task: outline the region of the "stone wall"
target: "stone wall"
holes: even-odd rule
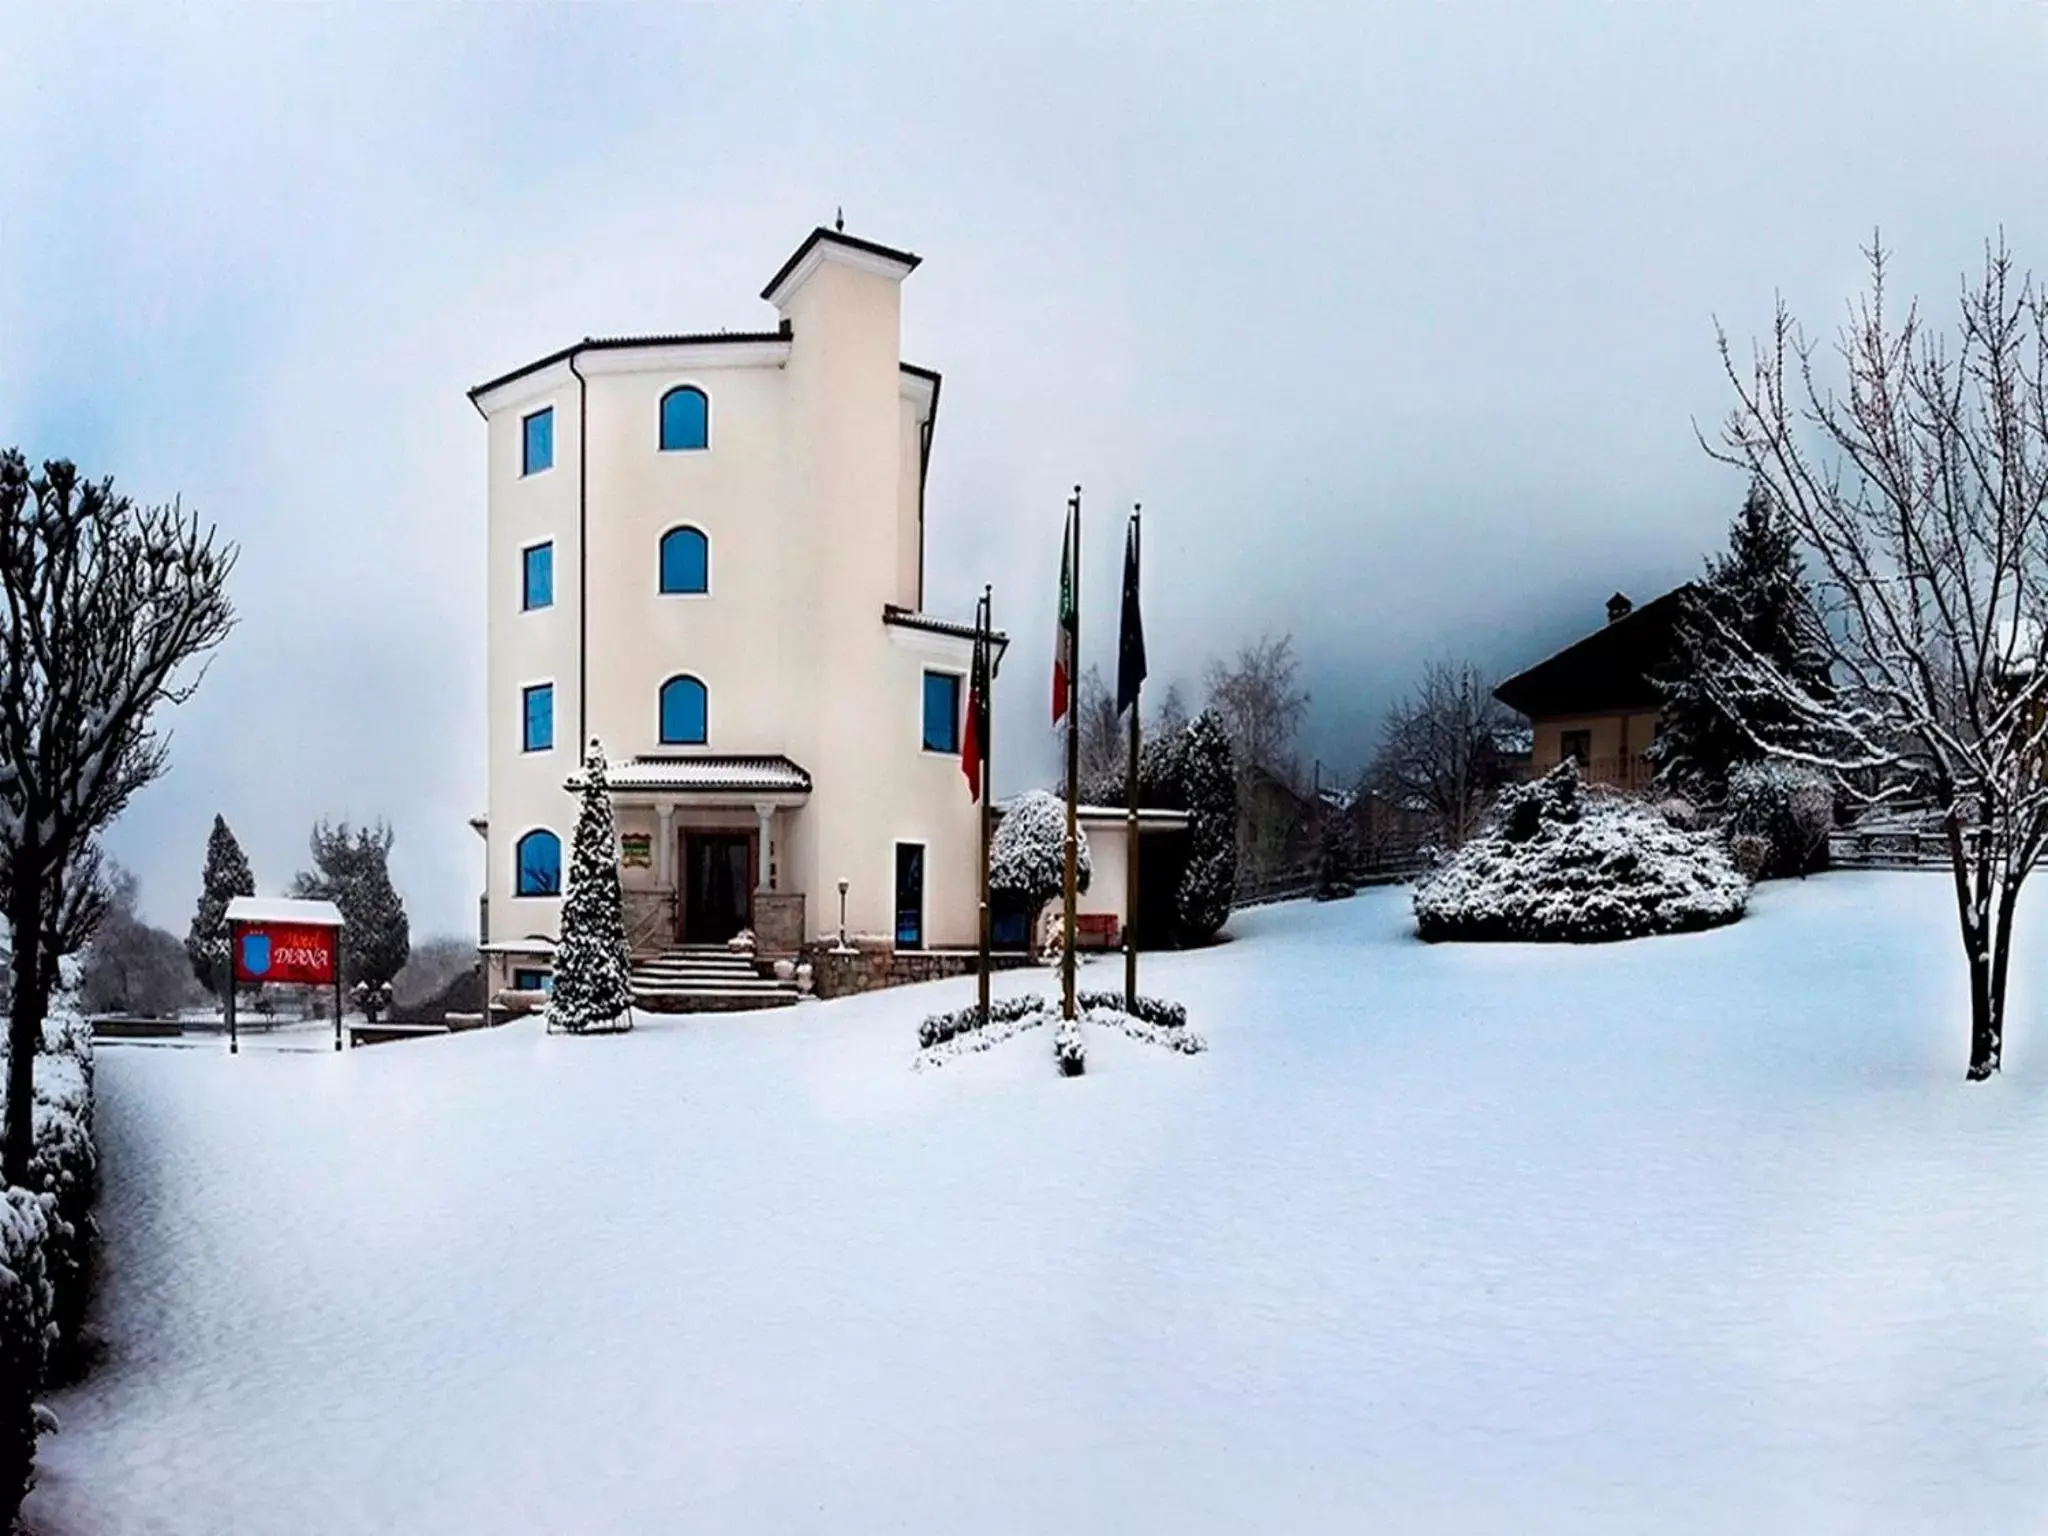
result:
[[[622,891],[623,914],[629,950],[635,955],[665,951],[675,945],[676,923],[675,894],[671,891],[627,888]]]
[[[835,942],[815,942],[804,947],[803,956],[813,967],[813,993],[823,999],[892,986],[974,974],[978,959],[973,951],[898,951],[890,938],[863,936],[853,938],[849,951],[838,951]],[[1029,964],[1027,957],[1017,952],[995,952],[990,959],[994,969],[1013,969]]]
[[[757,890],[753,896],[757,956],[764,959],[795,956],[802,947],[805,917],[805,896],[799,892]]]

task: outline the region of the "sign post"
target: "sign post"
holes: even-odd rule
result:
[[[225,912],[229,929],[231,959],[227,1008],[231,1054],[236,1052],[235,984],[283,983],[332,986],[335,1012],[335,1051],[343,1050],[342,1000],[340,951],[343,922],[338,908],[332,902],[235,897]]]

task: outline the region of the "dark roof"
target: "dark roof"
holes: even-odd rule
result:
[[[1533,719],[1654,709],[1661,705],[1664,697],[1650,676],[1670,663],[1676,648],[1675,627],[1688,586],[1679,587],[1607,624],[1536,665],[1500,683],[1493,692],[1496,699]]]
[[[884,604],[882,617],[885,624],[924,631],[955,638],[970,640],[975,638],[976,631],[972,624],[943,619],[907,609],[895,604]],[[1007,647],[1008,637],[1003,631],[991,631],[991,640],[999,649]]]
[[[676,346],[767,343],[789,340],[793,332],[789,322],[784,321],[776,331],[728,331],[600,338],[588,337],[539,359],[520,366],[470,389],[467,395],[473,402],[482,394],[582,353],[661,346]]]
[[[823,242],[895,261],[913,270],[921,263],[921,258],[914,254],[851,236],[821,226],[814,229],[783,264],[762,291],[760,297],[768,301],[783,282],[814,246]]]

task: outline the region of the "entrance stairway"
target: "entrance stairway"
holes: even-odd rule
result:
[[[651,959],[635,962],[631,972],[635,1006],[648,1011],[669,1013],[738,1011],[791,1006],[800,998],[794,983],[762,976],[751,957],[734,953],[721,945],[689,945],[671,949]]]

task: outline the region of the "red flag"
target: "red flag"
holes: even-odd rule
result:
[[[1057,726],[1071,705],[1077,658],[1073,655],[1076,617],[1072,565],[1075,554],[1073,518],[1071,507],[1064,537],[1053,673],[1052,722]]]
[[[987,658],[985,638],[986,625],[978,608],[970,687],[961,750],[961,766],[969,784],[971,800],[979,802],[984,758],[982,717],[987,701]]]

